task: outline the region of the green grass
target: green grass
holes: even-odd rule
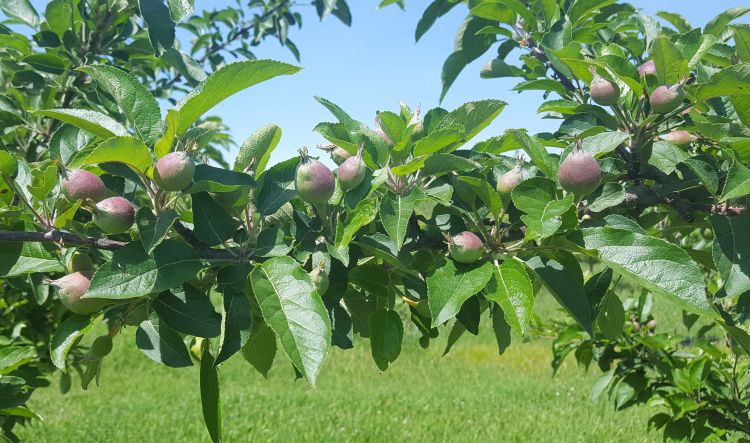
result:
[[[595,367],[587,375],[571,361],[553,379],[550,368],[550,342],[541,340],[524,342],[517,338],[505,355],[499,357],[491,331],[483,330],[479,337],[465,336],[446,358],[441,356],[447,332],[426,351],[417,347],[415,337],[407,337],[402,354],[389,370],[381,374],[370,358],[368,343],[360,340],[353,351],[334,350],[329,356],[315,389],[300,380],[296,381],[288,360],[279,356],[267,381],[238,355],[221,367],[221,375],[225,441],[421,441],[622,442],[657,441],[660,435],[645,428],[652,410],[639,407],[616,413],[609,404],[589,399],[592,386],[599,374]],[[114,352],[105,362],[102,386],[83,391],[76,387],[63,396],[56,387],[36,391],[30,404],[46,420],[17,430],[22,439],[32,442],[208,441],[200,409],[197,367],[175,370],[153,363],[135,349],[132,329],[117,337]]]

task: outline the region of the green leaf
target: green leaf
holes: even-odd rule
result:
[[[319,96],[314,96],[315,100],[317,101],[325,107],[337,118],[339,122],[349,125],[356,125],[358,126],[362,124],[355,120],[339,106],[329,100]]]
[[[126,164],[132,167],[137,171],[144,174],[154,163],[149,150],[143,142],[133,137],[127,136],[122,137],[112,137],[100,144],[81,150],[74,154],[70,161],[69,166],[72,168],[78,168],[88,165],[110,162],[117,162]]]
[[[288,255],[293,248],[291,244],[291,236],[282,229],[277,228],[263,229],[258,237],[254,253],[254,255],[262,257],[268,257]]]
[[[278,144],[282,134],[281,130],[278,126],[271,124],[267,124],[259,129],[248,138],[240,148],[233,169],[236,171],[243,171],[251,165],[258,175],[264,171],[272,152]]]
[[[179,124],[179,113],[173,109],[169,109],[165,118],[165,127],[161,138],[156,143],[154,147],[154,152],[157,158],[160,158],[167,154],[171,151],[176,134],[177,125]]]
[[[178,23],[193,13],[194,7],[194,0],[168,0],[168,4],[170,12],[170,16],[173,22]]]
[[[669,299],[678,306],[690,312],[716,318],[718,314],[707,299],[703,275],[697,265],[681,247],[660,239],[642,234],[609,227],[582,228],[584,245],[586,249],[597,252],[600,260],[627,279]]]
[[[49,144],[49,152],[51,158],[60,161],[63,165],[67,165],[70,159],[79,151],[83,150],[95,137],[91,134],[77,127],[67,124],[62,124],[54,133],[51,138]]]
[[[577,102],[571,100],[561,99],[557,99],[555,100],[549,100],[542,103],[537,110],[537,113],[548,112],[555,112],[563,114],[574,114],[581,105]]]
[[[495,302],[501,307],[505,317],[505,321],[519,334],[523,334],[533,315],[534,299],[533,285],[523,265],[515,260],[507,259],[502,264],[493,266],[493,275],[485,290],[486,297]]]
[[[335,7],[332,12],[331,12],[333,16],[337,17],[341,22],[347,26],[351,26],[352,21],[352,17],[351,12],[347,3],[345,0],[337,0]],[[399,0],[402,2],[404,0]],[[299,60],[299,57],[296,58]]]
[[[0,9],[4,12],[6,16],[19,22],[27,25],[35,29],[39,24],[40,20],[37,12],[34,8],[29,0],[0,0]]]
[[[711,35],[702,35],[698,36],[698,30],[694,33],[687,34],[687,36],[691,36],[695,35],[696,40],[684,40],[680,39],[677,43],[683,44],[681,48],[684,54],[689,55],[688,68],[695,68],[711,50],[717,42],[718,38]]]
[[[556,179],[559,163],[558,159],[549,154],[545,147],[535,137],[529,136],[524,130],[510,130],[505,134],[510,136],[516,140],[532,161],[542,172],[545,176]]]
[[[454,51],[446,60],[443,66],[441,77],[443,87],[440,96],[441,103],[450,87],[463,69],[467,65],[487,51],[496,40],[496,35],[479,34],[480,30],[497,22],[495,22],[469,15],[461,24],[455,39]]]
[[[587,198],[589,202],[588,209],[594,212],[601,212],[614,206],[617,206],[625,201],[626,194],[623,185],[619,183],[611,182],[605,184]]]
[[[343,248],[347,247],[358,231],[363,227],[371,223],[378,214],[378,201],[374,198],[370,199],[361,200],[357,205],[347,216],[346,222],[344,227],[340,230],[341,222],[337,228],[336,248]]]
[[[481,165],[475,161],[454,155],[441,153],[437,153],[427,156],[424,165],[423,173],[427,175],[434,176],[440,175],[448,172],[473,171],[481,169]]]
[[[356,143],[351,140],[354,131],[351,126],[351,124],[345,123],[334,123],[322,122],[315,126],[314,131],[319,133],[330,142],[350,152],[356,152],[358,148]]]
[[[730,100],[740,122],[747,127],[750,127],[750,95],[735,95],[730,97]],[[740,138],[741,141],[732,143],[729,145],[738,152],[741,150],[735,147],[737,145],[743,146],[746,152],[750,147],[750,139],[746,138]],[[740,155],[743,160],[746,158],[746,155]]]
[[[577,224],[575,208],[573,205],[573,195],[569,194],[561,200],[549,201],[542,210],[538,212],[533,212],[520,217],[528,229],[526,233],[527,237],[533,237],[546,238],[558,232],[574,228]]]
[[[482,18],[503,23],[507,23],[512,24],[516,18],[516,14],[506,6],[498,0],[484,0],[477,2],[475,6],[471,7],[470,12],[471,15]]]
[[[0,109],[0,124],[5,127],[20,126],[24,124],[24,120],[20,117],[22,116],[10,111]]]
[[[77,201],[69,207],[55,216],[54,222],[54,226],[59,229],[64,228],[69,224],[74,217],[77,211],[80,207],[83,201]]]
[[[539,79],[522,82],[513,87],[512,90],[519,91],[548,91],[555,92],[564,98],[569,96],[567,89],[558,81],[546,78]]]
[[[367,254],[377,257],[405,274],[412,274],[416,272],[407,267],[397,258],[398,254],[395,243],[391,238],[384,234],[378,232],[374,234],[366,236],[362,236],[354,242]]]
[[[417,194],[416,192],[411,192],[406,195],[399,195],[388,192],[383,198],[380,204],[379,212],[381,222],[386,232],[395,243],[396,251],[400,251],[406,236],[408,224],[415,207]]]
[[[316,0],[312,3],[314,3],[316,7],[316,11],[321,21],[329,14],[332,12],[337,2],[332,0]]]
[[[395,144],[394,150],[399,151],[400,142],[407,136],[407,125],[398,114],[388,111],[380,111],[377,115],[381,128]],[[402,149],[406,146],[401,146]]]
[[[445,149],[458,143],[461,143],[464,138],[461,124],[450,127],[445,127],[432,131],[428,134],[417,141],[414,146],[414,156],[422,156],[431,154]]]
[[[580,267],[572,255],[562,254],[554,259],[550,258],[536,257],[529,259],[526,263],[541,280],[544,285],[555,298],[588,333],[593,336],[593,327],[596,316],[588,302],[583,286]]]
[[[244,262],[226,266],[220,269],[217,275],[217,290],[224,295],[234,292],[235,293],[243,293],[247,289],[247,277],[252,268],[249,263]]]
[[[395,4],[399,6],[403,11],[405,7],[405,5],[404,0],[381,0],[376,9],[381,9],[390,5]]]
[[[154,248],[160,244],[166,237],[175,220],[179,219],[179,215],[173,210],[169,209],[159,214],[158,217],[154,215],[150,208],[142,207],[136,213],[136,223],[144,250],[149,255],[153,252]]]
[[[738,56],[741,61],[750,62],[750,24],[738,24],[731,26],[734,34],[735,48]]]
[[[614,151],[617,147],[629,139],[629,135],[619,131],[611,131],[597,134],[583,139],[581,145],[582,149],[595,157],[600,157],[607,153]],[[572,150],[574,145],[571,145],[561,157],[561,162]]]
[[[161,112],[156,100],[142,83],[125,71],[110,65],[88,65],[78,68],[78,70],[87,73],[103,87],[113,98],[133,126],[136,136],[147,145],[153,144],[161,132]]]
[[[310,383],[314,385],[328,349],[331,338],[331,326],[326,309],[309,276],[291,257],[274,257],[257,266],[250,274],[249,280],[265,321],[279,338],[285,351],[296,368]]]
[[[44,200],[50,195],[55,187],[58,183],[58,171],[56,166],[52,162],[44,161],[46,162],[34,163],[32,164],[30,170],[32,177],[31,183],[27,187],[30,194],[38,200]]]
[[[733,325],[728,324],[723,322],[718,322],[729,334],[745,353],[746,355],[750,355],[750,335],[743,329]]]
[[[184,53],[174,48],[170,48],[162,54],[161,59],[168,63],[187,80],[190,85],[196,85],[206,79],[207,75],[201,65],[187,54]]]
[[[193,220],[195,227],[194,231],[195,235],[200,241],[209,246],[215,246],[221,244],[233,236],[240,223],[236,220],[211,197],[208,193],[201,192],[192,194],[192,200]]]
[[[4,412],[12,409],[21,407],[27,402],[33,391],[23,378],[10,375],[0,377],[0,411]]]
[[[639,225],[637,221],[622,215],[617,214],[614,214],[604,217],[607,226],[617,229],[630,230],[637,233],[646,234],[646,231]]]
[[[750,290],[750,238],[748,234],[750,230],[750,215],[744,214],[731,218],[718,214],[711,214],[709,218],[715,237],[713,244],[713,260],[724,281],[723,288],[727,296],[732,297]]]
[[[250,337],[252,325],[252,317],[250,304],[246,295],[240,291],[232,291],[224,293],[223,305],[224,310],[220,352],[217,356],[215,365],[220,364],[239,351],[247,342]]]
[[[617,2],[614,0],[579,0],[572,4],[568,13],[569,19],[573,24],[577,24],[585,18],[590,16],[599,11],[603,8]]]
[[[22,346],[14,345],[0,348],[0,375],[11,373],[18,368],[34,360],[37,356],[36,349],[32,346]]]
[[[35,114],[54,118],[82,129],[99,137],[108,138],[119,136],[127,136],[128,132],[122,125],[110,117],[97,111],[74,109],[48,109],[34,112]]]
[[[717,171],[713,166],[706,162],[697,158],[689,158],[683,161],[683,162],[699,179],[710,193],[715,195],[718,189],[719,183],[719,179]]]
[[[369,325],[371,348],[372,357],[381,371],[385,371],[398,357],[401,351],[401,345],[403,337],[403,325],[400,317],[397,312],[389,309],[381,308],[372,315]]]
[[[20,417],[36,420],[43,423],[43,418],[39,415],[27,408],[23,407],[14,407],[12,408],[7,408],[0,410],[0,412],[6,415]]]
[[[244,188],[248,189],[254,185],[254,181],[250,175],[245,173],[231,171],[223,168],[202,164],[196,165],[193,182],[184,193],[192,194],[202,192],[220,193],[233,192]]]
[[[711,34],[720,37],[730,22],[742,16],[750,11],[750,8],[746,7],[735,7],[727,10],[718,15],[706,24],[704,28],[704,34]]]
[[[7,375],[0,378],[0,411],[4,411],[10,408],[19,407],[26,403],[33,391],[29,389],[27,383],[23,378]]]
[[[415,32],[415,41],[418,42],[423,35],[431,28],[438,18],[446,14],[455,6],[460,3],[449,0],[435,0],[428,5],[418,23]]]
[[[203,342],[206,343],[201,356],[200,375],[200,386],[202,410],[205,424],[212,441],[215,443],[221,442],[222,436],[220,390],[218,374],[218,368],[214,363],[215,361],[208,348],[208,342]]]
[[[444,116],[436,126],[435,131],[443,129],[447,129],[459,127],[463,127],[463,140],[468,141],[488,126],[503,110],[507,104],[500,100],[479,100],[465,103]],[[440,151],[445,152],[449,152],[459,147],[462,142],[460,142]]]
[[[497,192],[487,181],[473,177],[461,176],[457,178],[463,182],[468,184],[471,188],[485,204],[492,214],[496,216],[502,211],[503,202],[500,196]]]
[[[531,2],[532,8],[537,17],[543,20],[546,24],[549,29],[555,21],[559,18],[559,8],[557,0],[535,0]]]
[[[651,57],[656,66],[657,76],[660,84],[674,84],[686,77],[689,72],[688,62],[677,47],[671,41],[668,36],[661,36],[652,43]]]
[[[621,301],[614,292],[609,291],[605,296],[601,306],[598,321],[598,325],[604,337],[614,340],[622,333],[625,321],[625,312]]]
[[[659,141],[654,143],[653,142],[651,153],[648,159],[648,163],[666,174],[670,174],[676,170],[678,165],[689,157],[689,154],[672,143],[664,141]]]
[[[329,316],[331,320],[333,330],[332,333],[332,345],[333,345],[342,349],[351,349],[354,347],[352,342],[353,336],[353,329],[351,316],[348,311],[339,304],[336,304],[329,308]]]
[[[203,412],[203,421],[213,442],[217,443],[221,441],[221,400],[219,397],[219,369],[214,363],[214,359],[209,348],[209,343],[207,340],[203,342],[203,351],[201,354],[200,384],[201,388],[201,404]]]
[[[727,174],[727,175],[724,187],[720,200],[722,202],[732,199],[735,199],[750,194],[750,169],[745,166],[738,160],[734,160]]]
[[[662,11],[659,11],[656,15],[659,17],[664,19],[674,26],[680,32],[685,33],[689,32],[693,28],[690,24],[682,15],[674,13]]]
[[[296,168],[300,160],[298,156],[274,165],[270,168],[261,176],[257,200],[257,204],[258,212],[262,215],[269,215],[274,213],[280,209],[284,204],[288,202],[296,195],[295,182]]]
[[[52,0],[46,4],[44,16],[51,31],[55,33],[59,37],[63,37],[66,30],[70,29],[71,21],[73,17],[73,12],[68,0]]]
[[[193,363],[188,352],[187,348],[180,335],[160,321],[159,317],[154,312],[149,319],[143,321],[139,326],[136,332],[136,344],[141,351],[148,357],[156,362],[161,363],[169,367],[178,368],[192,366]]]
[[[262,320],[255,318],[259,321],[253,321],[253,330],[248,340],[241,350],[242,356],[260,373],[265,377],[267,377],[275,356],[277,348],[276,341],[276,337],[272,329]]]
[[[217,366],[242,349],[248,341],[252,333],[253,323],[249,298],[245,294],[248,278],[251,267],[248,263],[238,263],[220,269],[217,275],[217,290],[223,294],[223,321],[220,341],[221,345],[215,363]]]
[[[33,54],[23,58],[22,61],[28,64],[37,71],[57,75],[62,74],[66,69],[66,65],[62,58],[52,54]]]
[[[402,165],[396,166],[391,169],[391,172],[395,175],[399,177],[411,174],[423,168],[427,159],[432,156],[425,155],[413,158],[406,163]]]
[[[499,354],[503,354],[510,345],[511,343],[511,327],[507,321],[507,316],[502,308],[498,304],[494,303],[492,305],[492,322],[493,330],[498,346]]]
[[[230,96],[242,90],[280,75],[289,75],[298,72],[301,68],[272,60],[250,60],[228,64],[218,69],[196,88],[180,100],[174,109],[179,112],[179,120],[176,127],[176,135],[182,136],[194,122],[205,113],[219,103]]]
[[[57,257],[53,252],[54,248],[52,246],[41,243],[23,242],[11,242],[0,242],[0,277],[5,278],[29,273],[42,272],[56,272],[63,271],[64,268]]]
[[[165,291],[152,301],[151,308],[159,315],[159,319],[172,329],[184,334],[207,338],[218,337],[221,332],[222,317],[215,311],[208,295],[194,287],[186,285],[183,291],[174,293]]]
[[[146,23],[150,42],[156,56],[158,56],[168,49],[173,47],[175,39],[175,25],[171,18],[169,9],[163,4],[162,0],[138,0],[138,3],[141,15]]]
[[[750,94],[750,63],[737,63],[726,68],[712,75],[709,80],[699,85],[695,94],[697,100],[703,101],[711,98],[724,96],[739,95],[746,95]]]
[[[144,296],[165,291],[177,286],[194,277],[202,269],[203,265],[194,249],[190,246],[179,241],[167,239],[155,248],[153,256],[146,254],[139,242],[132,242],[123,248],[117,250],[112,254],[112,259],[100,266],[93,276],[90,287],[84,298],[125,299]]]
[[[439,268],[426,279],[428,290],[428,303],[432,318],[432,327],[443,323],[456,315],[466,300],[484,288],[492,277],[494,272],[492,264],[487,262],[478,264],[467,265],[456,263],[448,259],[445,264]]]
[[[519,183],[513,190],[511,194],[512,201],[517,208],[527,214],[521,217],[531,232],[527,231],[527,238],[536,237],[545,238],[561,231],[573,228],[577,225],[577,217],[573,203],[573,195],[571,194],[560,200],[556,200],[556,185],[552,180],[541,177],[533,177]]]

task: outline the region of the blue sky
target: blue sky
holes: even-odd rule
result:
[[[372,125],[376,110],[397,110],[399,99],[414,107],[421,103],[423,110],[437,106],[441,88],[440,74],[443,61],[451,53],[455,34],[468,9],[461,4],[436,23],[417,45],[414,41],[414,29],[428,1],[408,0],[406,12],[394,6],[376,11],[377,0],[348,0],[353,16],[353,26],[346,27],[333,17],[319,23],[311,7],[299,7],[304,16],[304,27],[290,31],[290,36],[300,49],[302,71],[294,76],[277,78],[237,94],[214,108],[211,112],[222,117],[231,129],[234,138],[239,145],[257,128],[269,122],[279,125],[283,132],[280,144],[270,160],[275,163],[295,155],[297,148],[325,143],[324,139],[312,130],[319,121],[329,121],[334,118],[312,98],[317,94],[338,104],[359,120]],[[521,95],[510,90],[518,79],[479,79],[478,71],[495,50],[489,50],[488,54],[467,67],[458,78],[442,103],[443,107],[450,110],[467,101],[494,98],[508,102],[508,106],[495,122],[476,137],[475,142],[501,133],[508,128],[526,128],[533,133],[556,129],[557,121],[544,121],[536,115],[536,110],[541,100],[541,94],[526,92]],[[651,16],[661,10],[680,12],[693,26],[701,26],[720,12],[742,4],[743,0],[713,0],[709,2],[694,0],[631,0],[632,4]],[[289,51],[274,41],[269,40],[254,49],[258,58],[270,58],[297,64]],[[233,4],[230,0],[213,1],[195,0],[197,10]],[[45,1],[31,1],[40,12],[44,10]],[[237,150],[226,155],[231,162]]]

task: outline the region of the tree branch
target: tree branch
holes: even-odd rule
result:
[[[52,230],[45,232],[32,232],[0,230],[0,242],[25,242],[48,243],[64,244],[70,246],[85,246],[97,249],[113,251],[130,244],[126,242],[77,235],[72,233],[59,230]],[[201,258],[209,260],[218,260],[237,261],[238,259],[228,251],[212,249],[205,246],[190,243],[198,253]],[[193,232],[182,226],[187,232],[191,233]]]
[[[107,239],[100,239],[91,237],[79,236],[68,232],[57,230],[52,230],[45,232],[29,232],[0,230],[0,241],[7,242],[44,242],[73,245],[74,246],[88,246],[93,248],[113,251],[123,247],[128,243]]]

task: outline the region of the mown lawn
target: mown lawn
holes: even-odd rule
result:
[[[595,367],[588,376],[571,361],[553,379],[550,368],[550,343],[541,339],[523,343],[519,338],[503,356],[498,356],[491,330],[483,330],[479,337],[465,336],[448,356],[441,357],[445,336],[426,351],[416,346],[416,337],[408,337],[400,358],[387,372],[381,374],[370,358],[367,342],[358,340],[358,347],[349,351],[334,350],[326,362],[316,389],[295,378],[288,360],[278,357],[267,381],[238,355],[222,366],[221,375],[225,442],[255,441],[432,441],[605,442],[659,441],[659,433],[645,430],[651,411],[643,407],[616,413],[609,404],[589,399],[592,385],[599,374]],[[55,388],[37,391],[30,405],[46,420],[18,430],[19,435],[28,442],[178,442],[209,441],[203,427],[199,396],[197,367],[179,370],[164,368],[150,361],[134,347],[132,330],[117,337],[115,352],[106,360],[101,387],[92,387],[86,393],[76,386],[64,396]]]

